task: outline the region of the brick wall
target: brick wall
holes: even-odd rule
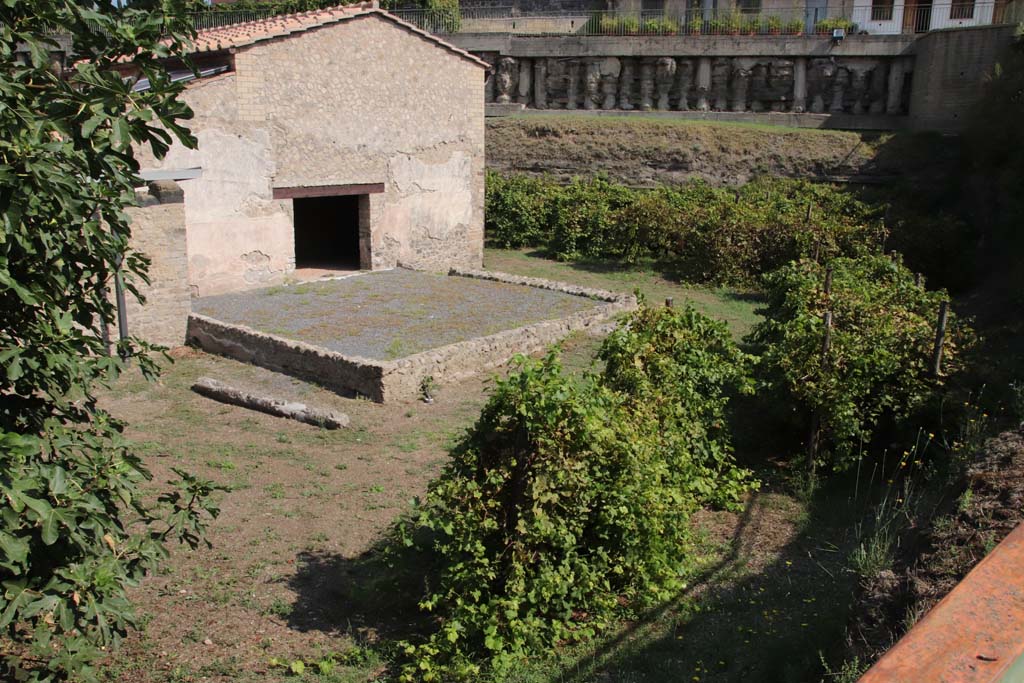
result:
[[[126,309],[129,333],[150,342],[172,347],[184,344],[187,321],[192,304],[189,289],[184,204],[180,188],[170,181],[151,185],[152,191],[143,191],[138,196],[141,206],[127,210],[131,219],[132,235],[130,244],[133,249],[150,257],[149,276],[152,284],[138,283],[140,292],[146,298],[146,305],[141,305],[131,293],[126,293]]]

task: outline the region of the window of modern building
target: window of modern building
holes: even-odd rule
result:
[[[894,0],[872,0],[871,21],[888,21],[892,20],[894,11]]]

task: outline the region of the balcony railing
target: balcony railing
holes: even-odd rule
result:
[[[844,29],[846,33],[893,34],[922,32],[935,29],[996,23],[1000,18],[994,0],[937,0],[928,6],[905,7],[892,0],[876,0],[871,4],[857,6],[845,13],[838,10],[802,6],[774,7],[769,11],[749,12],[732,9],[707,10],[697,9],[680,12],[603,11],[571,13],[553,12],[520,15],[510,8],[467,8],[459,11],[411,9],[392,11],[396,16],[427,31],[438,34],[471,33],[509,33],[523,35],[640,36],[713,35],[775,35],[832,34],[834,29]]]
[[[813,8],[797,5],[753,12],[736,9],[701,10],[697,9],[680,12],[646,11],[540,12],[522,15],[510,7],[450,9],[396,9],[391,13],[426,31],[437,34],[472,33],[508,33],[524,35],[641,36],[714,35],[776,35],[831,34],[834,29],[841,28],[849,34],[861,33],[878,34],[917,33],[944,28],[1024,21],[1024,0],[997,3],[993,0],[936,0],[930,5],[905,6],[897,0],[866,0],[845,12],[838,9]],[[271,10],[220,10],[191,14],[192,24],[199,30],[270,18],[278,12]]]

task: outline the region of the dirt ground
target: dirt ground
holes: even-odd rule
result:
[[[436,403],[381,404],[340,397],[328,391],[256,367],[188,350],[152,385],[139,378],[123,383],[104,403],[132,426],[126,435],[136,441],[158,483],[169,479],[171,467],[183,467],[231,488],[220,497],[221,515],[209,528],[213,549],[193,553],[177,550],[163,572],[146,580],[132,596],[147,622],[144,631],[134,634],[108,668],[109,681],[242,680],[268,671],[270,657],[307,658],[350,649],[358,640],[376,638],[362,625],[376,618],[349,610],[339,594],[351,587],[358,558],[373,546],[394,519],[438,471],[445,458],[445,446],[476,416],[483,399],[482,380],[444,389]],[[278,397],[301,401],[351,415],[351,429],[329,431],[209,401],[188,388],[202,374]]]
[[[223,513],[210,525],[211,550],[175,551],[162,570],[131,592],[144,624],[105,665],[104,681],[130,683],[264,682],[302,680],[338,683],[377,680],[387,666],[388,644],[422,630],[423,620],[415,605],[423,580],[412,566],[401,576],[377,550],[391,526],[443,467],[449,446],[475,420],[486,397],[487,377],[441,388],[436,403],[409,402],[384,405],[348,398],[260,368],[186,349],[154,385],[129,376],[104,398],[104,405],[130,425],[128,432],[159,484],[178,466],[231,488],[218,496]],[[835,515],[834,492],[824,491],[812,502],[797,498],[765,471],[762,488],[739,513],[706,511],[694,519],[694,572],[688,588],[675,600],[625,623],[606,637],[523,666],[517,683],[593,682],[602,683],[757,680],[802,682],[816,679],[822,654],[841,641],[852,585],[844,567],[849,521]],[[540,268],[547,275],[623,292],[637,287],[681,301],[691,300],[728,320],[734,331],[749,327],[755,304],[719,291],[681,288],[653,273],[580,271],[525,255],[489,253],[488,259],[515,273]],[[208,376],[267,394],[350,414],[351,429],[329,431],[216,403],[188,389],[198,376]],[[600,340],[577,335],[565,343],[564,365],[577,369],[589,366]],[[306,662],[306,673],[293,677],[280,663]],[[312,664],[327,659],[336,664],[322,674]]]
[[[676,184],[695,177],[717,185],[739,185],[758,175],[816,179],[857,177],[866,181],[887,182],[894,178],[912,176],[925,183],[941,178],[956,159],[956,141],[917,135],[865,133],[830,130],[797,129],[741,124],[696,122],[681,120],[574,116],[534,115],[488,119],[486,132],[487,168],[499,171],[550,175],[561,180],[604,174],[616,182],[637,186]]]
[[[955,587],[959,581],[1007,535],[1024,520],[1024,428],[1014,431],[1006,431],[988,440],[975,456],[959,486],[959,497],[952,496],[933,518],[927,520],[921,529],[909,530],[902,554],[898,554],[893,567],[861,585],[849,635],[851,655],[870,662],[882,654],[921,617]]]

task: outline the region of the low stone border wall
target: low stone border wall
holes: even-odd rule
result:
[[[261,332],[246,326],[226,323],[193,312],[189,317],[186,337],[187,343],[197,346],[207,351],[257,365],[271,370],[316,383],[345,395],[359,394],[376,401],[383,401],[382,379],[387,363],[353,356],[348,356],[313,345]]]
[[[621,313],[636,308],[636,297],[535,278],[523,277],[488,271],[452,270],[450,276],[489,280],[556,291],[589,298],[603,303],[561,319],[544,321],[436,348],[392,361],[384,361],[344,355],[321,347],[261,332],[243,325],[229,324],[195,313],[189,316],[187,339],[189,343],[212,352],[316,383],[344,395],[361,395],[378,402],[418,399],[425,377],[440,385],[457,381],[505,364],[518,353],[528,354],[545,348],[576,331],[592,329]]]

